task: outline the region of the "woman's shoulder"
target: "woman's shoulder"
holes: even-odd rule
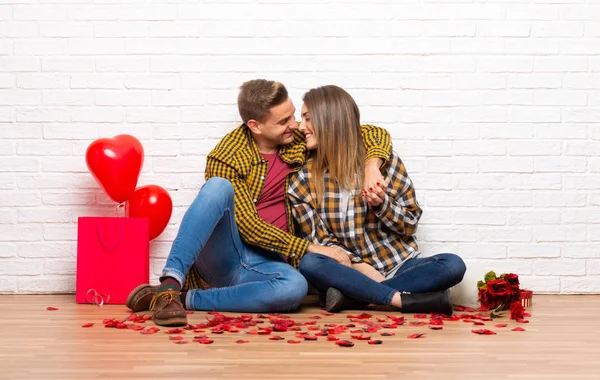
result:
[[[306,182],[309,181],[310,177],[311,177],[310,172],[312,165],[312,160],[308,159],[303,165],[295,174],[296,177],[302,181]]]

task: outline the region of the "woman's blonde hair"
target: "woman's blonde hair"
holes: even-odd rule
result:
[[[318,143],[316,152],[311,159],[310,175],[315,187],[317,200],[321,200],[324,194],[324,175],[327,170],[331,179],[342,189],[351,190],[361,188],[364,178],[364,171],[366,151],[362,138],[360,120],[360,114],[357,104],[348,92],[341,88],[333,85],[328,85],[309,90],[302,99],[307,108]]]

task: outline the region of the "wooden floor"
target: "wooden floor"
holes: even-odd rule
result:
[[[369,345],[366,341],[354,340],[354,347],[340,347],[322,337],[317,341],[303,341],[299,344],[289,344],[286,340],[295,339],[294,332],[275,333],[287,339],[271,342],[268,335],[250,335],[243,330],[238,333],[211,334],[210,329],[206,333],[215,343],[207,345],[191,342],[195,334],[189,330],[181,334],[190,344],[174,344],[164,328],[154,335],[143,335],[136,331],[105,328],[101,321],[106,318],[126,319],[130,314],[124,306],[75,305],[74,296],[60,295],[33,296],[19,295],[0,295],[0,379],[308,379],[600,379],[600,337],[597,320],[600,316],[600,296],[551,296],[535,295],[528,324],[518,324],[505,317],[480,327],[463,321],[445,322],[443,330],[435,331],[423,326],[410,326],[409,321],[420,321],[411,314],[405,315],[407,323],[391,331],[395,336],[380,336],[380,332],[366,334],[383,341],[382,345]],[[327,316],[315,306],[304,306],[300,312],[290,315],[296,322],[316,321],[308,317],[319,315],[317,325],[351,323],[345,313]],[[196,312],[188,317],[190,325],[205,322],[208,315],[203,312]],[[498,335],[475,335],[471,329],[486,328],[496,331]],[[386,312],[376,311],[371,319],[386,318]],[[424,338],[406,339],[412,333],[425,333]],[[525,332],[511,331],[516,325],[525,328]],[[92,328],[81,328],[84,323],[96,323]],[[493,327],[498,323],[508,323],[506,328]],[[350,340],[350,332],[338,336]],[[234,343],[240,339],[249,340],[246,344]],[[48,306],[60,309],[48,312]],[[149,320],[143,325],[154,326]]]

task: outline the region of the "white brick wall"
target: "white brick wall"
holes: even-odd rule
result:
[[[151,245],[153,281],[162,267],[184,211],[201,185],[206,153],[239,122],[235,104],[238,86],[247,79],[265,77],[285,82],[299,110],[302,93],[313,86],[335,83],[349,90],[362,108],[363,120],[389,129],[414,181],[425,212],[418,236],[426,253],[457,252],[475,267],[520,273],[524,285],[542,293],[600,293],[600,7],[598,1],[568,0],[464,1],[409,0],[308,2],[285,0],[213,2],[137,0],[12,0],[0,2],[0,293],[73,292],[75,277],[77,216],[114,214],[114,204],[99,189],[85,168],[84,151],[95,138],[130,132],[142,140],[147,156],[139,184],[156,183],[170,190],[176,207],[167,231]]]

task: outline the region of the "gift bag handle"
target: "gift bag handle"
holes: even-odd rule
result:
[[[112,245],[108,245],[104,239],[101,232],[100,224],[99,220],[96,224],[97,228],[97,232],[101,242],[104,247],[105,248],[110,251],[114,249],[119,245],[122,240],[124,233],[124,231],[126,220],[123,220],[121,227],[121,231],[119,237],[116,242]]]

